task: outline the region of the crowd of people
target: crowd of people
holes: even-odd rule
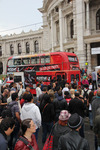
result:
[[[77,79],[73,79],[71,83],[68,83],[62,79],[58,82],[55,77],[50,83],[50,85],[44,85],[43,81],[38,83],[36,89],[36,94],[35,98],[30,92],[30,87],[23,88],[22,81],[18,85],[14,82],[9,85],[2,86],[1,90],[0,101],[0,150],[18,150],[22,149],[28,150],[30,149],[39,150],[38,143],[39,130],[42,126],[42,133],[41,138],[43,146],[44,145],[48,136],[52,130],[53,140],[53,150],[74,150],[76,149],[89,150],[90,148],[88,141],[85,139],[84,130],[84,118],[89,116],[90,129],[94,131],[95,135],[95,141],[94,139],[95,146],[95,150],[100,150],[100,86],[99,82],[97,88],[95,75],[94,73],[88,74],[82,70],[81,73],[82,77],[81,78],[81,85],[79,85]]]

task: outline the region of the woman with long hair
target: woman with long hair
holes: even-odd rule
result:
[[[30,147],[34,149],[35,150],[39,150],[38,147],[35,136],[36,135],[32,134],[36,132],[36,126],[33,121],[32,119],[26,119],[22,121],[21,128],[21,133],[22,131],[21,135],[18,140],[15,146],[14,150],[30,150]]]

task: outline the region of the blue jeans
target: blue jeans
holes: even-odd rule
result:
[[[42,143],[44,144],[46,140],[47,136],[47,134],[50,134],[50,132],[53,126],[53,122],[47,123],[49,122],[42,122]]]

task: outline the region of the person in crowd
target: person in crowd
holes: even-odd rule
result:
[[[68,86],[69,88],[69,84],[67,83],[66,83],[64,88],[62,89],[63,99],[64,97],[64,93],[65,91],[69,91]]]
[[[60,113],[58,122],[54,125],[53,130],[53,150],[58,150],[58,143],[60,136],[67,134],[69,131],[70,133],[70,129],[67,124],[68,120],[71,115],[67,110],[62,110]]]
[[[98,142],[97,141],[96,150],[100,150],[100,108],[98,108],[96,112],[96,114],[94,124],[94,132]]]
[[[93,119],[92,110],[92,106],[91,105],[94,94],[94,92],[92,90],[89,94],[89,117],[90,127],[91,131],[93,127]]]
[[[100,106],[100,89],[97,90],[97,95],[93,101],[92,102],[92,108],[93,122],[93,126],[94,128],[94,123],[96,115],[96,112],[97,110]],[[97,136],[95,136],[95,149],[97,150],[97,144],[98,146],[97,141]]]
[[[17,87],[17,85],[14,81],[13,84],[13,88],[12,86],[11,91],[13,91],[18,92]]]
[[[70,89],[70,94],[72,99],[76,98],[75,97],[75,90],[74,89]]]
[[[92,101],[92,110],[93,118],[93,122],[94,122],[96,114],[97,109],[100,107],[100,88],[98,91],[97,89],[97,94],[96,98]]]
[[[20,129],[20,121],[21,123],[20,116],[20,112],[18,104],[18,93],[16,92],[11,95],[12,100],[13,101],[9,103],[8,106],[9,107],[11,108],[12,115],[15,121],[15,126],[14,130],[11,135],[11,137],[9,141],[9,146],[10,150],[12,150],[14,147],[18,137],[18,133]]]
[[[83,85],[87,85],[85,84],[89,85],[88,78],[88,77],[84,78],[83,77],[82,84],[83,88],[85,86]]]
[[[75,85],[77,88],[78,83],[75,77],[71,83],[72,85],[73,90],[74,88],[75,90]]]
[[[65,98],[63,98],[62,93],[62,92],[60,89],[58,92],[58,97],[54,99],[53,104],[54,104],[55,116],[55,122],[57,122],[59,118],[60,112],[62,110],[68,110],[67,100],[66,102]]]
[[[15,146],[14,150],[20,150],[18,149],[23,150],[30,150],[29,146],[30,146],[35,150],[39,150],[36,140],[35,136],[36,135],[32,134],[36,132],[36,126],[32,119],[26,119],[22,121],[21,128],[22,132],[21,135],[18,140]],[[27,146],[24,142],[24,141],[27,142]]]
[[[52,89],[55,93],[56,89],[56,82],[53,82],[52,85]]]
[[[8,148],[7,136],[11,136],[10,135],[13,131],[15,127],[15,122],[13,118],[5,118],[1,120],[0,127],[0,149],[3,150],[7,150]]]
[[[79,92],[77,92],[79,91],[75,92],[75,98],[73,99],[69,102],[69,106],[68,109],[71,114],[77,113],[79,115],[84,118],[85,117],[84,110],[85,112],[85,107],[83,102],[79,99]],[[84,137],[84,122],[80,129],[80,134],[83,138]]]
[[[30,95],[30,88],[27,84],[25,91],[26,93],[27,91]]]
[[[94,96],[98,95],[97,94],[97,92],[100,88],[100,84],[99,82],[98,87],[94,92]]]
[[[38,100],[40,98],[38,97],[42,94],[41,85],[42,84],[38,83],[36,89],[36,96]]]
[[[9,95],[9,90],[7,89],[6,88],[0,96],[1,103],[0,104],[0,117],[2,112],[4,110],[7,105],[7,99]]]
[[[68,126],[71,128],[71,132],[67,133],[68,134],[62,135],[59,139],[58,146],[58,150],[67,150],[71,149],[69,150],[76,149],[87,150],[91,149],[89,147],[88,141],[84,138],[81,137],[78,132],[79,132],[79,131],[81,127],[83,122],[83,118],[76,113],[75,113],[71,115],[68,121]]]
[[[24,104],[25,103],[27,102],[26,99],[26,98],[29,93],[30,92],[24,92],[20,101],[21,108]]]
[[[20,116],[22,121],[26,119],[31,118],[32,119],[36,126],[36,133],[35,131],[36,140],[38,140],[38,132],[41,125],[41,116],[40,111],[38,107],[39,106],[36,106],[33,102],[34,100],[32,94],[28,94],[26,98],[27,103],[24,104],[21,111],[21,115]]]
[[[97,89],[96,81],[96,77],[95,68],[92,73],[93,86],[93,90],[96,89]]]
[[[15,91],[10,91],[10,95],[7,99],[7,103],[8,105],[11,101],[12,103],[12,99],[11,96],[14,92],[15,94]]]
[[[88,80],[89,84],[92,83],[93,79],[92,81],[92,76],[91,72],[88,76]]]
[[[64,92],[64,98],[66,99],[68,106],[71,99],[71,96],[69,92],[67,91]]]
[[[48,94],[48,90],[47,87],[44,87],[41,95],[39,95],[39,97],[38,101],[39,105],[41,105],[43,101],[43,98],[45,94]]]
[[[100,82],[100,68],[97,73],[97,80],[99,84]]]
[[[42,104],[40,108],[42,117],[42,143],[44,144],[46,140],[47,134],[50,134],[50,132],[52,128],[54,120],[55,112],[54,111],[54,107],[53,103],[52,103],[49,95],[47,94],[45,94],[44,98],[44,102]]]

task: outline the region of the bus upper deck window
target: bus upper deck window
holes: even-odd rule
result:
[[[46,56],[45,59],[45,63],[50,63],[50,56]]]
[[[21,59],[15,59],[14,61],[14,65],[21,65]]]
[[[39,62],[39,57],[35,57],[31,58],[31,64],[38,64]]]
[[[41,59],[41,63],[50,63],[50,56],[42,56]]]
[[[8,60],[8,66],[13,66],[13,59],[9,59],[11,60]]]
[[[22,61],[22,65],[26,65],[30,64],[30,58],[23,58]]]

